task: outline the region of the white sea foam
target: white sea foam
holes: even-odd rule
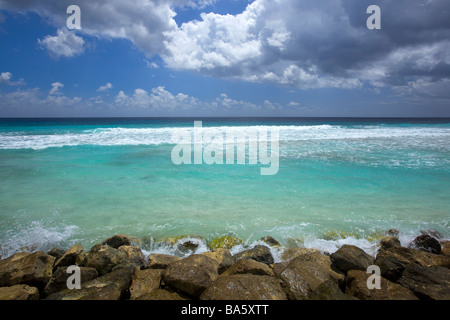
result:
[[[127,128],[116,127],[112,128],[100,128],[75,132],[67,132],[39,134],[38,132],[6,132],[0,133],[0,149],[33,149],[37,150],[55,147],[88,145],[109,146],[134,145],[150,145],[173,144],[178,142],[172,140],[172,136],[180,136],[184,131],[193,134],[193,127],[137,128]],[[308,126],[277,126],[280,133],[280,142],[327,140],[383,139],[388,138],[412,138],[411,141],[422,138],[446,139],[450,138],[450,128],[442,127],[396,127],[368,126],[348,127],[337,125],[312,125]],[[225,133],[232,133],[239,137],[248,137],[251,133],[262,129],[270,132],[275,126],[222,126],[218,127],[204,127],[203,131],[213,130]]]
[[[79,228],[77,226],[73,225],[49,226],[40,221],[33,221],[27,225],[12,229],[2,235],[0,251],[2,257],[5,258],[15,253],[23,251],[27,252],[36,251],[47,251],[54,247],[60,247],[65,245],[65,241],[79,232]]]

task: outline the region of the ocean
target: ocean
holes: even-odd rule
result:
[[[170,248],[155,247],[155,240],[168,236],[200,235],[207,241],[226,235],[240,237],[244,242],[237,250],[259,243],[261,237],[269,235],[279,241],[283,247],[301,246],[333,252],[345,243],[356,245],[375,255],[380,234],[392,228],[398,229],[401,242],[405,246],[423,231],[436,233],[446,239],[450,239],[450,119],[258,118],[136,118],[78,119],[0,119],[0,254],[3,258],[22,250],[48,250],[54,247],[68,248],[78,242],[87,250],[113,234],[122,233],[141,237],[144,252],[170,252]],[[224,132],[232,128],[241,137],[253,129],[275,130],[279,132],[279,162],[277,174],[261,175],[262,163],[228,164],[174,164],[171,154],[176,144],[172,138],[181,132],[193,133],[194,121],[201,121],[205,131]],[[197,250],[207,250],[201,244]]]

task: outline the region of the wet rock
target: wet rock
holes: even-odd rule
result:
[[[219,267],[218,272],[220,274],[222,273],[234,264],[234,260],[229,250],[221,248],[217,248],[217,249],[203,253],[202,254],[214,259],[219,263]]]
[[[119,268],[107,274],[87,282],[81,285],[81,289],[72,289],[74,290],[67,289],[54,293],[45,298],[45,300],[119,300],[126,297],[126,293],[131,283],[132,276],[137,270],[136,265],[132,264],[126,264],[128,265],[123,265]]]
[[[399,279],[407,265],[411,264],[415,264],[423,266],[437,266],[450,267],[450,257],[434,254],[420,250],[402,247],[392,247],[386,250],[383,250],[378,253],[374,263],[380,267],[382,276],[391,281],[395,282]]]
[[[365,252],[361,249],[355,246],[351,245],[344,245],[340,248],[330,256],[333,266],[334,266],[346,274],[350,270],[361,270],[365,271],[368,267],[374,263],[374,258]]]
[[[267,245],[272,246],[281,246],[281,245],[277,240],[270,236],[264,236],[266,237],[262,237],[260,240],[266,243]]]
[[[114,248],[106,245],[99,245],[94,246],[88,253],[86,258],[86,262],[84,266],[88,267],[92,267],[96,269],[101,276],[106,274],[110,272],[114,266],[127,262],[127,256],[125,253]]]
[[[367,281],[371,274],[360,270],[350,270],[347,274],[345,288],[346,293],[354,296],[362,300],[419,300],[412,291],[398,284],[392,282],[387,279],[383,278],[380,279],[380,289],[368,289]]]
[[[7,287],[0,287],[0,300],[38,300],[39,298],[39,290],[35,287],[30,286],[23,284],[18,284],[13,286]]]
[[[170,236],[159,239],[155,241],[155,246],[170,248],[171,250],[175,250],[176,254],[179,255],[191,254],[197,250],[202,242],[206,247],[206,242],[205,237],[198,235],[181,235],[174,237]]]
[[[53,274],[49,281],[45,287],[43,293],[45,297],[56,292],[63,291],[61,290],[67,289],[67,279],[74,273],[67,273],[67,267],[59,267]],[[80,267],[80,280],[81,284],[82,284],[96,278],[98,275],[96,268]]]
[[[200,300],[286,300],[286,296],[281,287],[278,280],[274,277],[249,274],[236,274],[232,275],[219,277],[215,282],[206,289],[200,297]]]
[[[240,259],[223,273],[221,276],[226,276],[234,274],[249,274],[260,275],[273,276],[274,274],[271,268],[265,264],[251,259]]]
[[[408,265],[403,272],[401,277],[398,281],[398,283],[414,292],[420,299],[435,300],[450,300],[450,271],[448,268],[437,266],[426,267],[418,265]]]
[[[327,240],[331,240],[335,241],[337,240],[349,238],[353,238],[357,239],[358,237],[358,235],[357,234],[353,232],[339,231],[325,231],[322,236],[323,239]]]
[[[439,240],[445,238],[439,231],[435,230],[422,230],[420,231],[422,235],[428,235]]]
[[[136,237],[123,234],[117,234],[105,240],[101,243],[103,245],[107,245],[113,248],[117,249],[121,247],[121,246],[140,245],[142,241],[138,238]]]
[[[166,269],[169,264],[175,261],[179,261],[182,258],[171,255],[165,254],[161,254],[153,253],[155,254],[150,254],[148,259],[147,266],[150,269]]]
[[[281,273],[284,271],[291,260],[287,261],[289,262],[279,262],[272,265],[271,265],[274,276],[279,277],[280,277]]]
[[[441,241],[441,254],[446,256],[450,256],[450,241]]]
[[[62,255],[60,259],[56,260],[55,264],[54,265],[54,270],[55,270],[60,267],[66,267],[72,265],[81,265],[85,262],[86,256],[86,254],[83,247],[79,244],[76,244],[73,246]]]
[[[240,244],[243,242],[241,238],[230,236],[222,236],[222,237],[214,239],[208,243],[208,246],[211,250],[220,248],[225,249],[230,249],[235,246]]]
[[[145,257],[143,253],[139,247],[132,245],[123,245],[118,248],[118,252],[123,252],[126,256],[128,262],[136,264],[139,267],[145,267]]]
[[[385,233],[389,236],[393,236],[398,237],[400,233],[401,232],[397,229],[390,229]]]
[[[411,245],[414,248],[428,252],[436,254],[440,254],[441,250],[441,246],[438,240],[426,234],[424,234],[419,236],[414,239]]]
[[[284,251],[281,256],[281,260],[284,262],[288,262],[299,256],[306,254],[315,253],[320,253],[320,251],[316,249],[304,248],[291,248]]]
[[[164,270],[160,269],[147,269],[143,270],[138,270],[133,276],[131,285],[129,289],[130,293],[130,299],[135,300],[144,295],[152,292],[160,288],[162,277]]]
[[[41,251],[38,251],[33,253],[17,253],[7,258],[0,261],[0,286],[12,286],[16,284],[27,284],[31,286],[35,286],[39,288],[43,288],[50,278],[52,274],[52,268],[55,258]]]
[[[339,285],[343,283],[344,279],[344,275],[335,271],[331,267],[332,263],[329,256],[313,252],[313,253],[301,255],[290,262],[280,275],[280,279],[282,280],[282,285],[288,298],[292,300],[300,300],[307,299],[310,294],[321,284],[327,280],[331,280]]]
[[[55,257],[55,261],[58,261],[65,253],[67,251],[61,248],[55,248],[57,247],[53,248],[46,253],[49,255]]]
[[[400,247],[401,245],[400,240],[395,236],[387,236],[382,239],[381,238],[380,245],[381,245],[380,250],[384,250],[388,249],[392,247]]]
[[[343,293],[337,284],[337,283],[331,280],[327,280],[318,286],[309,296],[309,300],[358,300],[356,297]]]
[[[218,277],[218,273],[219,263],[215,260],[204,255],[198,254],[194,254],[184,259],[171,263],[166,269],[163,279],[166,284],[192,297],[199,297],[207,287],[211,285]]]
[[[267,264],[273,264],[274,260],[269,248],[266,246],[262,245],[258,245],[253,248],[248,250],[243,251],[233,256],[234,260],[236,261],[240,259],[253,259],[253,260]]]

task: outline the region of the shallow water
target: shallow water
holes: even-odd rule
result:
[[[194,119],[37,119],[15,120],[1,119],[0,125],[0,254],[5,257],[22,248],[46,250],[56,246],[67,247],[79,242],[86,248],[116,233],[125,233],[148,239],[185,234],[198,234],[210,239],[224,235],[236,235],[250,245],[263,236],[270,235],[287,247],[295,243],[332,252],[344,243],[352,243],[373,252],[375,246],[374,234],[393,228],[400,229],[402,242],[408,242],[422,230],[435,230],[450,239],[450,195],[450,120],[372,119],[203,119],[203,129],[224,132],[233,128],[241,138],[255,128],[279,131],[279,172],[272,176],[262,176],[259,171],[263,165],[174,165],[171,158],[174,133],[193,132]],[[344,239],[324,240],[324,232],[345,232]],[[146,246],[147,251],[162,249]]]

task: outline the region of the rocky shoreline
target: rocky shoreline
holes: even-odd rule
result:
[[[241,242],[235,237],[224,237],[211,241],[208,245],[209,251],[199,254],[195,253],[182,257],[154,252],[146,258],[140,246],[142,240],[128,235],[117,234],[92,247],[88,252],[78,243],[67,250],[56,248],[49,251],[20,252],[0,261],[0,300],[267,300],[450,300],[450,241],[440,241],[428,234],[419,235],[409,247],[403,247],[394,232],[388,232],[379,242],[379,248],[376,256],[369,255],[364,250],[352,245],[344,245],[332,254],[313,249],[297,247],[283,250],[280,261],[275,261],[270,248],[281,247],[276,240],[268,236],[261,239],[261,244],[232,255],[232,248]],[[76,265],[81,274],[81,289],[67,289],[68,278],[73,274],[67,268]],[[181,241],[176,237],[165,240],[186,254],[198,244],[192,241]],[[367,284],[373,274],[366,272],[370,266],[376,266],[381,273],[380,288],[370,289]]]

